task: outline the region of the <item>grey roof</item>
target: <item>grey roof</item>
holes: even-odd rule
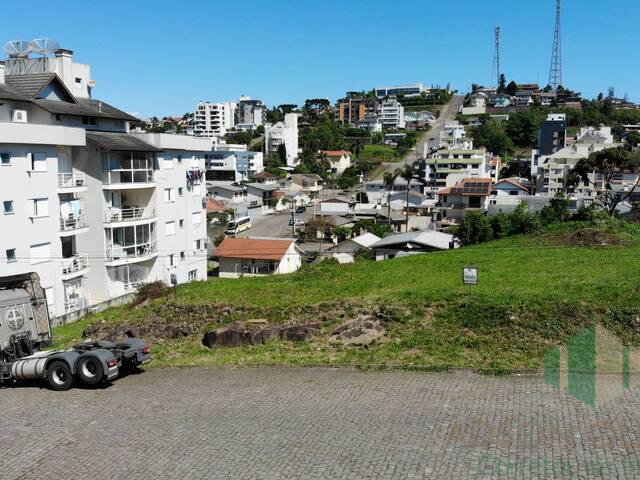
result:
[[[107,150],[114,151],[132,151],[155,152],[163,151],[155,147],[134,136],[125,133],[96,131],[86,131],[86,138],[94,143]]]
[[[260,183],[245,183],[244,185],[247,187],[251,187],[259,190],[266,191],[274,191],[278,190],[278,189],[277,185]]]
[[[242,187],[228,183],[206,182],[206,188],[209,190],[217,189],[221,189],[233,192],[243,192],[245,187]]]
[[[31,99],[35,97],[42,89],[45,86],[58,76],[53,73],[38,73],[36,74],[31,74],[9,75],[5,76],[5,82],[18,90]]]
[[[8,84],[4,84],[0,83],[0,99],[8,100],[27,101],[31,100],[28,97],[12,86]]]
[[[411,243],[433,248],[444,249],[450,249],[450,244],[454,239],[453,235],[443,233],[435,231],[419,231],[417,232],[412,232],[395,234],[387,236],[371,245],[371,248],[382,248]]]
[[[129,121],[138,121],[137,118],[106,103],[95,99],[77,99],[78,104],[52,100],[38,99],[33,102],[52,113],[57,114],[84,116],[90,116],[100,118],[106,118]]]

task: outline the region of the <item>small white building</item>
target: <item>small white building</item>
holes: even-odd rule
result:
[[[330,165],[329,170],[332,173],[338,175],[342,174],[345,170],[351,166],[351,151],[342,150],[332,151],[324,150],[319,152],[320,154],[325,156]]]
[[[452,235],[431,230],[403,233],[389,235],[370,245],[370,249],[374,250],[377,261],[392,259],[398,257],[408,256],[441,250],[453,249],[459,247]]]
[[[380,240],[381,238],[369,232],[366,232],[362,234],[346,240],[331,247],[328,251],[332,253],[343,253],[351,255],[355,254],[359,250],[370,250],[373,244]]]
[[[288,239],[258,238],[238,238],[226,237],[212,254],[219,259],[219,277],[224,278],[238,278],[244,276],[255,276],[272,275],[292,273],[298,270],[302,264],[302,251],[296,244],[294,240]]]
[[[288,167],[292,167],[296,165],[298,161],[298,115],[294,113],[285,114],[284,122],[278,122],[272,125],[268,123],[265,127],[265,150],[269,155],[277,154],[280,147],[283,144],[286,152],[286,163]]]
[[[396,98],[389,98],[381,101],[378,106],[377,111],[378,117],[384,128],[395,129],[405,129],[404,111],[404,107],[400,104]]]

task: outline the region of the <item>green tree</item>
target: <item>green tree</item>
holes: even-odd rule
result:
[[[506,87],[506,78],[504,74],[500,74],[498,86],[497,91],[497,93],[505,93]]]
[[[506,87],[504,92],[511,96],[515,96],[517,92],[518,88],[518,87],[515,81],[511,81]]]
[[[503,156],[512,155],[514,151],[514,144],[510,137],[507,135],[502,125],[492,119],[486,119],[482,124],[474,129],[473,134],[474,144],[480,147],[484,147],[492,153]]]
[[[466,213],[459,229],[459,237],[463,244],[473,244],[485,242],[491,240],[493,237],[493,231],[485,214],[478,210],[471,210]]]
[[[543,119],[536,109],[528,109],[524,111],[511,113],[505,127],[505,132],[515,145],[526,147],[535,147],[537,140],[538,132]]]
[[[567,198],[564,194],[559,192],[551,199],[549,205],[544,207],[539,213],[540,220],[543,225],[548,225],[554,223],[567,221],[570,218],[571,214],[569,210],[569,203]]]
[[[587,159],[579,160],[569,176],[569,183],[575,185],[581,181],[586,185],[591,186],[597,193],[596,202],[613,217],[617,205],[631,197],[640,182],[640,157],[636,154],[623,147],[615,147],[592,153]],[[612,186],[614,178],[623,172],[637,175],[636,180],[628,190],[617,195]]]
[[[540,220],[538,216],[528,211],[528,205],[523,202],[521,202],[510,216],[510,220],[511,226],[510,231],[512,235],[521,234],[530,234],[540,229]]]
[[[287,156],[286,147],[284,143],[282,143],[278,146],[277,155],[277,156],[280,162],[285,165],[287,164]]]
[[[511,235],[511,222],[510,215],[501,212],[491,217],[490,216],[489,221],[493,234],[493,239],[501,239]]]

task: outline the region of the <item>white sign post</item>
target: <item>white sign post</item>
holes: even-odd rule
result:
[[[478,273],[478,269],[475,267],[463,267],[463,285],[478,285],[479,281]]]

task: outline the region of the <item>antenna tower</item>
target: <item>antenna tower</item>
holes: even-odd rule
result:
[[[499,84],[501,70],[500,72],[500,43],[501,27],[496,25],[495,30],[495,50],[493,62],[492,75],[492,85],[496,85],[496,88]],[[495,83],[493,77],[495,73]]]
[[[561,0],[557,0],[555,25],[553,46],[550,70],[549,79],[549,84],[554,92],[557,91],[558,86],[562,85],[562,72],[561,49]]]

